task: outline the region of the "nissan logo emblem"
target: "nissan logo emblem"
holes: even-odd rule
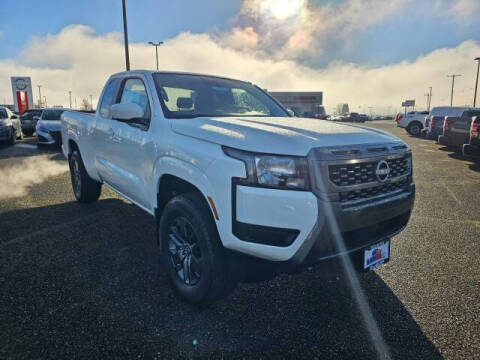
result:
[[[388,179],[390,172],[390,168],[388,164],[385,160],[381,160],[383,161],[378,162],[375,172],[377,178],[379,182],[384,182]]]

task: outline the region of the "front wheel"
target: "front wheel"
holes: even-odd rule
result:
[[[83,161],[79,153],[76,149],[71,155],[69,161],[70,172],[73,191],[77,201],[84,203],[90,203],[96,201],[99,197],[101,193],[101,183],[92,179],[88,174],[84,166]]]
[[[421,130],[421,126],[419,124],[415,123],[414,123],[410,125],[408,131],[412,136],[417,136],[419,135]]]
[[[195,193],[189,193],[174,197],[169,201],[164,210],[158,225],[158,230],[162,261],[166,268],[169,280],[175,292],[188,302],[196,304],[206,304],[211,303],[229,294],[236,287],[236,280],[231,275],[231,271],[212,216],[211,211],[202,195]]]

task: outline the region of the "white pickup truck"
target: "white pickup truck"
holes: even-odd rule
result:
[[[412,176],[411,152],[406,144],[388,133],[355,125],[341,124],[291,117],[285,108],[260,88],[251,83],[213,76],[172,72],[131,71],[112,75],[102,92],[95,115],[65,111],[62,116],[62,149],[69,161],[74,194],[78,201],[88,203],[98,200],[103,183],[156,218],[160,255],[173,288],[190,303],[208,303],[228,294],[239,281],[253,281],[269,278],[281,272],[292,272],[326,259],[342,256],[361,271],[372,269],[389,260],[390,238],[406,226],[413,208],[415,189]]]
[[[419,136],[423,128],[425,120],[425,117],[429,115],[429,111],[412,111],[405,114],[399,113],[396,118],[398,128],[399,127],[404,128],[407,132],[413,136]]]

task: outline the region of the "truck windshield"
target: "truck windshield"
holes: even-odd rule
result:
[[[279,117],[289,117],[288,113],[274,100],[263,91],[249,83],[227,79],[208,76],[184,74],[175,74],[155,73],[154,77],[161,104],[166,118],[192,118],[204,116],[213,116],[217,117],[236,116]]]

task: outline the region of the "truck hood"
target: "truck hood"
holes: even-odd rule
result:
[[[304,156],[313,148],[318,147],[327,147],[343,145],[393,142],[401,140],[388,133],[378,130],[351,124],[342,124],[315,119],[278,117],[201,117],[192,119],[172,119],[172,130],[179,134],[215,143],[247,151]]]
[[[42,127],[50,131],[60,131],[61,129],[61,121],[59,120],[40,120],[37,122],[37,126]]]

